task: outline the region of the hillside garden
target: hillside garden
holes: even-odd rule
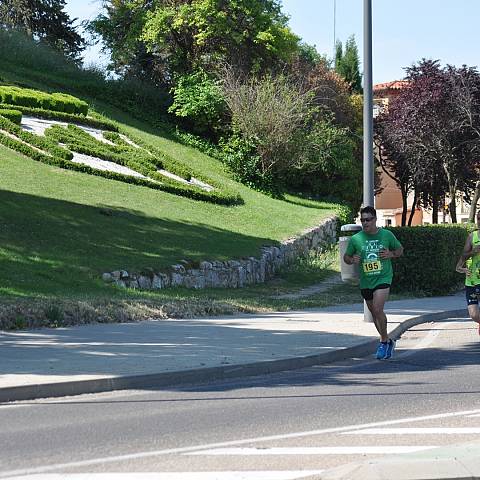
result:
[[[162,129],[163,123],[149,122],[149,114],[142,120],[138,110],[126,108],[122,111],[102,94],[82,93],[82,75],[100,92],[117,87],[61,61],[60,57],[23,39],[16,44],[15,63],[7,53],[13,49],[3,49],[0,70],[1,87],[0,140],[1,173],[0,248],[1,265],[0,284],[2,325],[8,328],[23,328],[29,325],[59,325],[89,321],[119,321],[156,317],[211,314],[240,310],[288,308],[294,305],[313,305],[349,300],[339,295],[310,298],[296,302],[272,298],[278,293],[294,290],[318,281],[339,269],[334,252],[300,261],[292,273],[284,272],[273,285],[252,287],[236,291],[191,291],[173,288],[159,293],[117,289],[102,282],[100,274],[113,268],[142,269],[168,266],[181,260],[228,259],[257,254],[261,245],[271,245],[295,235],[334,213],[346,216],[349,208],[288,193],[272,196],[250,188],[232,179],[228,169],[222,162],[181,141],[182,136],[202,143],[201,139],[171,127]],[[85,156],[136,172],[116,173],[79,162]],[[202,186],[193,185],[192,178],[200,181]],[[64,77],[64,89],[58,87]]]
[[[108,72],[81,64],[79,56],[84,46],[75,36],[65,49],[60,30],[48,33],[33,20],[25,32],[14,11],[0,10],[0,72],[0,327],[11,328],[46,325],[56,326],[95,321],[118,321],[319,306],[358,301],[357,287],[344,284],[307,297],[282,297],[329,278],[340,270],[336,248],[302,258],[267,284],[232,290],[217,289],[195,290],[172,288],[153,292],[119,288],[102,282],[102,273],[114,270],[157,271],[182,261],[225,260],[258,255],[262,246],[278,244],[335,214],[346,223],[358,209],[361,198],[361,146],[362,98],[359,92],[358,55],[353,37],[348,40],[345,52],[338,45],[335,65],[292,33],[277,1],[238,0],[220,4],[206,0],[171,4],[131,2],[120,8],[113,2],[106,2],[102,13],[88,25],[90,33],[100,38],[112,56]],[[464,231],[455,233],[455,242],[464,237]],[[76,30],[67,21],[69,34]]]

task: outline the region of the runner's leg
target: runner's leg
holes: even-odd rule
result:
[[[367,300],[366,302],[369,309],[372,314],[373,320],[380,337],[381,342],[388,342],[387,323],[387,318],[384,312],[384,307],[385,303],[388,298],[390,289],[385,287],[384,289],[378,289],[373,292],[373,300]]]

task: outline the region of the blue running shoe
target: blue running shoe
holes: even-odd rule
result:
[[[393,353],[394,353],[395,347],[396,342],[394,340],[390,339],[389,340],[387,344],[386,353],[384,359],[388,359],[392,357]]]
[[[388,344],[388,342],[380,342],[380,343],[377,349],[375,357],[380,360],[387,358],[385,357],[387,352]]]

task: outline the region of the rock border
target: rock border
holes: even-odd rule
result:
[[[135,273],[124,270],[119,270],[103,273],[102,280],[123,288],[131,288],[143,290],[156,290],[178,286],[195,289],[212,288],[241,288],[248,285],[263,283],[272,278],[280,268],[290,265],[298,258],[306,256],[311,250],[322,251],[328,246],[336,243],[338,217],[328,217],[319,225],[309,229],[299,236],[287,240],[276,246],[262,246],[260,257],[247,257],[236,260],[191,262],[184,260],[172,266],[166,270],[157,272],[150,268],[147,272]]]

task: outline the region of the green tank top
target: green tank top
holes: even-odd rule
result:
[[[472,274],[471,276],[467,277],[466,276],[465,285],[470,286],[480,285],[480,253],[478,253],[466,260],[466,266],[471,270]],[[472,239],[472,246],[476,246],[480,245],[479,231],[477,230],[473,232]]]

